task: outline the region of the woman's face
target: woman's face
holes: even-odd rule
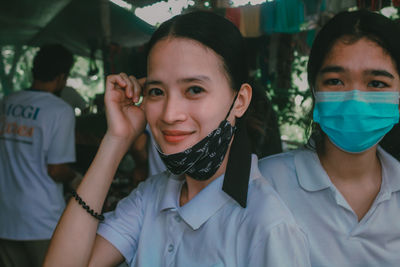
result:
[[[183,38],[168,38],[158,42],[151,50],[148,60],[148,75],[144,91],[144,108],[146,117],[156,141],[164,153],[169,154],[180,152],[194,145],[219,126],[220,122],[225,118],[234,99],[234,93],[230,86],[222,61],[214,51],[195,41]],[[232,121],[235,117],[231,113],[228,120]]]
[[[377,43],[365,38],[352,43],[347,43],[340,39],[334,44],[331,50],[327,55],[317,76],[316,83],[317,91],[347,91],[351,90],[370,91],[400,91],[400,85],[399,76],[394,62],[389,54],[384,51]]]

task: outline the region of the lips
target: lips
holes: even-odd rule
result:
[[[168,142],[172,143],[176,143],[180,142],[186,138],[193,133],[192,131],[188,131],[172,130],[164,130],[162,131],[164,139]]]

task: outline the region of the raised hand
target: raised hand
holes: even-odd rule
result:
[[[136,105],[139,101],[140,95],[142,91],[142,86],[135,77],[123,73],[107,76],[105,98],[106,114],[108,126],[107,135],[118,138],[124,139],[127,141],[131,142],[137,138],[144,130],[146,122],[144,112],[141,106]]]

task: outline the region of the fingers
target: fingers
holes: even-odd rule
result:
[[[134,85],[132,81],[128,76],[126,73],[120,73],[119,75],[124,81],[126,85],[125,90],[126,97],[131,98],[134,96]]]
[[[134,103],[138,103],[140,99],[141,94],[142,94],[143,87],[145,78],[142,78],[138,80],[133,76],[131,75],[129,78],[133,85],[133,94],[132,96]]]
[[[125,88],[126,86],[126,81],[119,75],[111,75],[107,76],[106,84],[106,88],[112,89],[116,86],[120,87],[121,88]]]
[[[140,99],[145,78],[140,79],[140,83],[133,75],[128,76],[128,75],[124,73],[119,73],[121,74],[110,75],[107,77],[106,86],[108,90],[119,89],[124,90],[125,94],[126,97],[132,99],[134,103],[138,103]]]

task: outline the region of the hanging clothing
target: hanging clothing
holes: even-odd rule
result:
[[[288,0],[284,1],[276,1],[275,26],[275,32],[286,33],[296,33],[300,31],[300,27],[304,20],[304,3],[299,0]]]
[[[255,6],[250,6],[242,7],[240,10],[241,15],[240,24],[240,30],[243,36],[246,37],[258,37],[262,35],[262,33],[260,29],[260,5],[253,5]]]
[[[226,18],[232,22],[238,29],[240,29],[241,17],[241,13],[240,8],[227,8],[225,14],[225,18]]]
[[[267,2],[261,5],[260,8],[260,24],[261,30],[263,33],[270,34],[274,33],[275,25],[275,15],[276,1],[271,1],[273,2]]]

